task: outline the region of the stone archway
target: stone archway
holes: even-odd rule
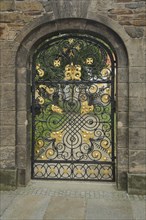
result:
[[[117,73],[117,116],[119,122],[117,128],[117,154],[116,177],[116,181],[119,189],[121,188],[126,189],[126,174],[128,171],[128,159],[127,155],[128,151],[127,140],[125,137],[125,132],[128,132],[128,125],[126,120],[123,127],[123,115],[128,114],[128,61],[126,49],[123,42],[119,36],[111,29],[105,25],[91,20],[79,19],[71,19],[63,19],[51,21],[51,22],[44,19],[40,20],[40,25],[36,26],[34,24],[34,30],[33,28],[22,36],[17,38],[17,40],[20,44],[16,59],[17,71],[17,135],[18,137],[21,130],[22,135],[21,144],[17,144],[17,156],[18,178],[18,185],[25,185],[30,180],[31,168],[31,133],[30,135],[31,127],[31,101],[30,97],[31,89],[31,61],[32,55],[37,45],[44,40],[53,34],[65,31],[74,31],[87,32],[93,35],[100,36],[101,39],[108,39],[109,46],[110,44],[115,52],[118,64]],[[122,135],[124,135],[124,142],[122,139]],[[125,146],[123,150],[123,142]]]

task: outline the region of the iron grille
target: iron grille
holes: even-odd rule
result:
[[[32,178],[39,179],[56,179],[114,181],[114,166],[115,162],[114,151],[114,76],[115,60],[114,53],[108,45],[98,38],[81,34],[62,34],[54,37],[47,40],[36,50],[33,61],[32,98],[33,137],[32,164]]]

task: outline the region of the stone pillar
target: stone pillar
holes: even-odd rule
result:
[[[2,40],[1,45],[1,60],[0,65],[1,71],[0,94],[1,98],[0,107],[0,122],[1,126],[0,133],[0,159],[1,157],[0,164],[0,176],[1,184],[0,184],[2,189],[10,188],[15,188],[16,186],[17,178],[16,157],[15,158],[16,150],[16,107],[15,90],[16,86],[15,67],[15,54],[17,49],[17,45],[13,44],[9,41],[3,42]]]
[[[17,141],[16,145],[17,153],[16,151],[17,161],[17,166],[18,170],[17,177],[18,185],[26,185],[30,179],[31,177],[31,144],[31,136],[32,132],[30,131],[32,130],[31,125],[31,85],[30,83],[31,73],[26,64],[22,65],[25,64],[19,60],[17,64],[17,71],[16,69],[17,75]],[[24,52],[27,54],[27,51]],[[21,51],[19,54],[20,55]]]
[[[130,82],[129,89],[129,162],[128,183],[128,193],[131,194],[145,194],[146,192],[146,82],[146,69],[144,65],[141,58],[140,65],[141,66],[134,66],[130,67],[130,74],[129,78]],[[136,54],[141,57],[140,53]],[[142,53],[145,51],[141,52]]]
[[[116,144],[116,164],[117,170],[116,168],[117,174],[117,183],[118,189],[127,189],[127,182],[128,162],[128,114],[128,84],[129,74],[127,66],[126,68],[118,66],[117,71],[117,95],[116,93],[117,100],[117,104],[116,113],[117,117],[116,136],[117,141]]]

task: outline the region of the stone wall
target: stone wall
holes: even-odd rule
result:
[[[1,143],[0,153],[1,157],[0,164],[0,171],[2,178],[2,186],[8,188],[27,184],[30,178],[30,173],[31,149],[29,129],[31,120],[30,115],[29,95],[30,91],[30,67],[27,59],[35,42],[35,38],[40,39],[48,33],[67,28],[79,29],[90,30],[96,32],[106,33],[106,27],[109,28],[119,43],[115,43],[115,49],[120,55],[121,48],[126,47],[125,52],[118,57],[118,64],[117,89],[117,166],[116,181],[119,189],[126,189],[128,185],[128,193],[144,193],[144,181],[146,170],[145,164],[146,158],[145,152],[146,148],[146,104],[145,100],[146,96],[145,90],[146,86],[146,59],[145,55],[146,35],[146,9],[145,0],[48,0],[0,0],[1,16],[0,37],[1,41],[1,61],[0,65],[1,73],[0,89],[1,107],[0,117],[1,127],[1,131],[0,135]],[[128,65],[123,65],[123,60],[127,58]],[[78,18],[78,20],[71,21],[72,18]],[[65,19],[63,23],[59,22]]]

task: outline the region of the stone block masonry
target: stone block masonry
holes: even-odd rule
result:
[[[66,30],[88,32],[99,35],[108,40],[113,47],[116,54],[118,63],[117,74],[117,107],[116,111],[117,115],[116,149],[117,153],[116,176],[116,181],[118,189],[123,189],[128,191],[128,193],[145,193],[144,189],[144,185],[146,169],[145,159],[146,133],[146,71],[145,47],[146,29],[146,0],[45,0],[0,0],[1,15],[0,22],[0,46],[1,54],[0,69],[1,73],[0,80],[0,122],[1,126],[0,135],[0,150],[1,154],[0,161],[1,186],[5,189],[15,188],[19,185],[25,185],[30,181],[31,165],[31,115],[30,111],[31,101],[31,93],[30,89],[31,83],[31,57],[38,42],[55,32],[59,33]]]

